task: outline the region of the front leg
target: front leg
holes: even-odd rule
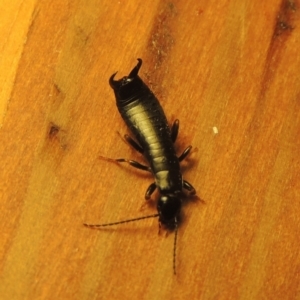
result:
[[[145,199],[148,200],[152,197],[151,196],[157,187],[155,182],[151,184],[146,191],[145,195]]]

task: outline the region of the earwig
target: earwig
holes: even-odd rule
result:
[[[138,58],[138,63],[128,75],[119,80],[114,80],[116,73],[109,78],[109,83],[115,94],[117,107],[123,119],[136,139],[136,141],[126,134],[125,139],[135,150],[144,155],[150,166],[144,165],[136,161],[122,158],[113,160],[120,163],[126,162],[133,167],[152,173],[155,180],[147,189],[145,195],[145,199],[148,200],[157,188],[160,194],[157,204],[157,214],[130,219],[111,223],[101,224],[83,224],[88,227],[96,228],[121,224],[140,220],[148,218],[158,217],[160,226],[162,225],[167,229],[175,231],[173,254],[173,270],[176,275],[176,247],[178,226],[182,202],[181,195],[184,188],[191,194],[195,194],[195,188],[188,182],[183,180],[180,168],[180,162],[185,159],[193,147],[189,145],[178,158],[173,147],[177,137],[179,128],[179,120],[176,119],[171,128],[169,126],[163,110],[156,97],[138,75],[140,69],[142,64],[142,60]]]

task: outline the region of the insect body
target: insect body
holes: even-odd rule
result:
[[[117,107],[123,119],[135,137],[137,142],[127,135],[125,135],[125,139],[138,151],[144,155],[150,166],[146,166],[134,160],[116,159],[117,162],[127,162],[132,166],[152,173],[155,180],[146,191],[145,198],[148,200],[157,187],[159,191],[160,196],[157,203],[157,214],[113,223],[94,225],[85,225],[89,227],[97,227],[114,225],[152,217],[159,217],[159,223],[168,229],[175,229],[174,252],[173,261],[175,274],[175,254],[178,223],[182,202],[181,197],[182,189],[184,188],[194,195],[195,191],[191,184],[183,180],[179,164],[189,153],[192,147],[188,146],[178,158],[173,145],[177,137],[180,122],[176,119],[170,130],[169,126],[163,110],[155,96],[138,75],[139,70],[142,64],[142,60],[138,58],[138,63],[128,75],[119,80],[114,80],[116,73],[110,77],[109,82],[115,94]]]

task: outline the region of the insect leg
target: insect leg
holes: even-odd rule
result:
[[[146,191],[145,195],[145,199],[148,200],[149,200],[152,194],[155,190],[157,187],[155,183],[155,182],[151,184]]]
[[[185,159],[190,152],[192,148],[191,144],[190,146],[188,146],[178,158],[179,162],[180,162]]]
[[[114,159],[101,156],[99,156],[99,158],[107,160],[111,162],[120,163],[125,162],[134,167],[138,169],[140,169],[146,171],[151,172],[151,168],[140,163],[136,161],[132,160],[124,159],[125,158]]]
[[[127,142],[137,151],[142,154],[144,153],[144,150],[136,141],[132,139],[129,135],[125,134],[124,137]]]
[[[175,142],[178,134],[179,126],[179,121],[180,120],[176,119],[173,124],[171,130],[171,139],[173,143]]]
[[[190,183],[185,180],[183,180],[183,188],[184,188],[189,191],[191,195],[194,195],[196,193],[195,189]]]
[[[125,162],[134,167],[138,169],[140,169],[146,171],[151,172],[151,168],[142,164],[138,162],[133,160],[129,160],[121,158],[119,159],[115,159],[116,162]]]

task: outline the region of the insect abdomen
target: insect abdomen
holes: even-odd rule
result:
[[[114,74],[110,79],[110,83],[115,92],[117,105],[119,111],[123,119],[134,135],[144,151],[144,154],[149,163],[156,180],[157,185],[160,190],[173,190],[181,191],[182,187],[182,181],[179,162],[175,152],[168,123],[162,108],[154,95],[137,74],[140,66],[139,63],[131,72],[128,77],[125,77],[118,81],[113,81]]]
[[[158,186],[162,189],[168,188],[172,189],[181,190],[181,176],[179,163],[174,148],[166,118],[159,103],[156,98],[152,94],[152,97],[137,99],[128,104],[119,110],[124,120],[144,150],[144,154],[149,163],[157,182]],[[164,178],[167,180],[168,184],[161,182]],[[162,171],[167,171],[167,173]]]

